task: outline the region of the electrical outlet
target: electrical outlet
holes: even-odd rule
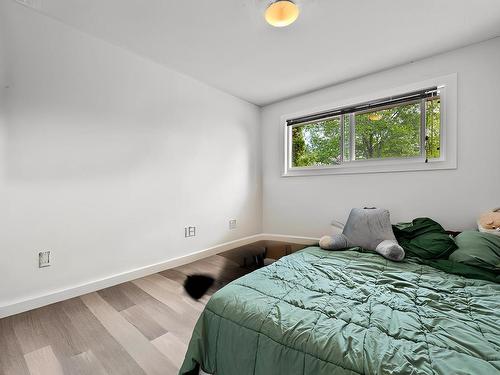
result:
[[[51,266],[52,259],[51,258],[51,252],[49,251],[41,251],[43,252],[39,252],[38,257],[39,255],[39,268],[43,268],[46,267]]]
[[[189,227],[185,227],[185,237],[192,237],[196,236],[196,227],[194,226],[187,226]]]
[[[229,229],[232,230],[236,229],[237,227],[237,223],[236,219],[233,219],[229,220]]]

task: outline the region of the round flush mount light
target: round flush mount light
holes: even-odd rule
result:
[[[284,27],[289,25],[296,21],[299,15],[299,9],[297,5],[293,1],[289,0],[279,0],[271,3],[267,8],[265,12],[265,18],[267,22],[271,25],[275,27]]]

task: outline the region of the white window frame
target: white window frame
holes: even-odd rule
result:
[[[457,73],[448,75],[379,92],[373,94],[334,103],[317,108],[302,111],[281,116],[281,126],[283,137],[283,144],[282,177],[342,174],[373,173],[457,169]],[[428,88],[438,86],[441,104],[440,113],[440,159],[430,159],[425,163],[425,155],[407,158],[391,158],[364,160],[354,160],[339,165],[296,167],[291,166],[291,131],[293,126],[287,126],[287,120],[312,114],[359,104]]]

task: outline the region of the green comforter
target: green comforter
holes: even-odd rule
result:
[[[399,263],[388,261],[376,254],[354,251],[327,252],[316,247],[311,247],[236,280],[213,295],[196,325],[180,374],[198,374],[199,365],[205,372],[221,375],[291,375],[374,374],[500,374],[500,284],[448,274],[412,259]]]

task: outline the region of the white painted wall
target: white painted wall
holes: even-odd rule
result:
[[[6,33],[5,22],[2,22],[2,14],[4,13],[2,7],[2,1],[0,0],[0,179],[3,178],[5,166],[4,159],[5,161],[5,152],[2,151],[5,150],[5,132],[6,130],[5,123],[6,99],[5,94],[7,90],[5,88],[6,84],[6,60],[5,55]],[[0,210],[3,208],[0,204]],[[3,232],[0,228],[0,234]]]
[[[371,205],[389,208],[395,222],[425,215],[433,217],[452,230],[472,227],[479,212],[499,205],[500,118],[497,113],[500,102],[500,38],[267,106],[261,109],[109,44],[82,33],[8,0],[0,1],[0,308],[62,290],[181,256],[228,241],[263,232],[316,237],[328,232],[331,219],[345,220],[351,207]],[[282,136],[279,116],[456,72],[458,73],[458,170],[439,171],[281,178]],[[37,269],[37,251],[47,249],[53,251],[53,267]],[[183,226],[196,224],[199,234],[193,239],[183,239]],[[229,232],[227,220],[237,218],[239,229]]]
[[[263,108],[262,117],[263,168],[263,228],[265,232],[295,234],[317,237],[332,231],[329,225],[333,218],[345,222],[351,207],[376,206],[390,209],[393,222],[410,220],[421,215],[434,218],[448,228],[458,230],[474,227],[476,219],[481,212],[500,205],[500,118],[499,114],[500,98],[500,38],[495,39],[386,71],[270,105]],[[281,177],[282,143],[283,134],[280,127],[280,116],[378,92],[455,72],[458,73],[458,169],[454,170],[303,177]]]
[[[75,30],[13,2],[1,0],[0,18],[6,50],[7,75],[1,82],[7,113],[6,122],[0,125],[0,307],[79,284],[187,254],[224,242],[261,232],[260,108]],[[53,251],[53,267],[38,270],[37,251],[46,249]],[[184,239],[184,225],[197,225],[197,238]],[[238,220],[238,229],[229,232],[228,219]]]

